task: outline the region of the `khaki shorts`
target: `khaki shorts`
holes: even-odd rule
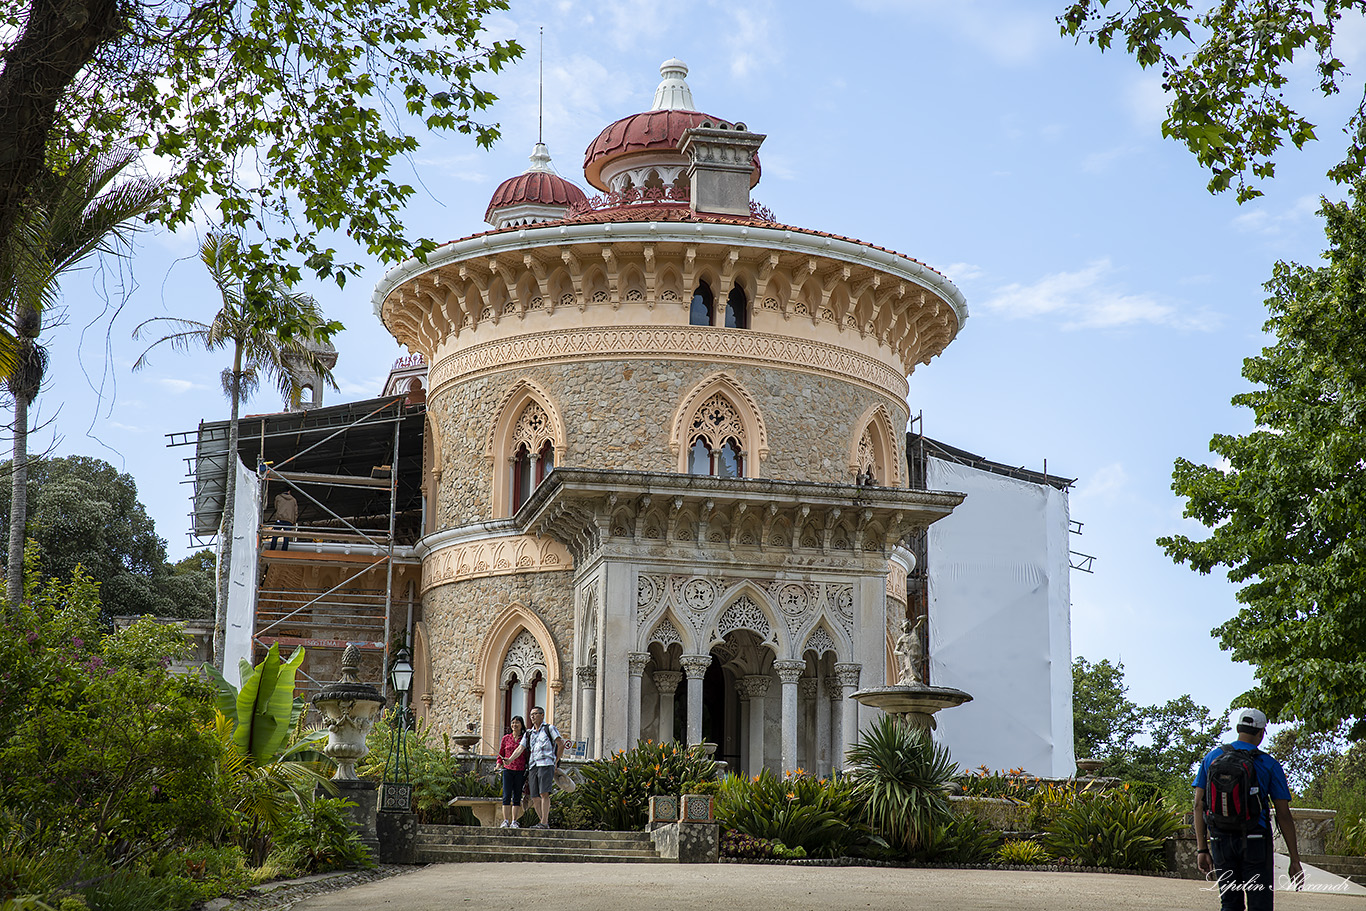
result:
[[[527,784],[529,791],[529,796],[533,798],[552,794],[555,766],[537,766],[527,769]]]

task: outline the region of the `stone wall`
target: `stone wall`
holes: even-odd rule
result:
[[[467,722],[481,719],[483,701],[475,690],[486,682],[476,680],[477,662],[486,637],[498,616],[510,604],[518,602],[538,616],[551,635],[560,664],[563,689],[556,699],[550,720],[567,731],[571,714],[573,610],[572,573],[564,571],[516,574],[455,582],[433,588],[424,597],[424,615],[430,643],[432,704],[428,719],[438,731],[463,731]],[[491,658],[501,666],[502,654]]]
[[[440,429],[442,478],[437,528],[451,528],[491,518],[493,467],[485,454],[490,431],[500,417],[497,412],[510,388],[520,379],[531,379],[551,397],[565,425],[567,452],[556,453],[557,465],[666,472],[678,471],[678,457],[669,444],[675,412],[692,389],[722,368],[717,363],[667,360],[622,360],[565,363],[481,376],[437,392],[428,403],[429,410]],[[724,369],[754,397],[766,428],[769,454],[750,476],[831,483],[850,483],[850,447],[862,428],[854,423],[872,406],[882,404],[889,409],[893,430],[904,428],[908,416],[904,405],[860,385],[807,373],[733,364]]]

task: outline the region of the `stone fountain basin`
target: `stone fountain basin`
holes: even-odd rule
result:
[[[972,700],[973,696],[957,688],[919,685],[903,686],[898,685],[863,689],[851,694],[855,700],[893,714],[915,714],[932,715],[939,710],[957,706]]]

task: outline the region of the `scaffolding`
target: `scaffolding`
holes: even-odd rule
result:
[[[350,643],[363,651],[362,675],[385,685],[386,654],[411,635],[419,563],[411,547],[421,532],[423,508],[421,478],[425,406],[409,404],[402,395],[307,410],[241,418],[237,454],[243,465],[255,465],[259,507],[255,520],[256,593],[251,628],[253,662],[275,643],[287,652],[300,645],[309,649],[298,678],[302,690],[313,691],[337,678],[341,652]],[[203,547],[218,537],[230,465],[227,422],[202,423],[196,432],[170,434],[170,446],[195,446],[194,456],[185,457],[194,494],[190,539]],[[273,505],[285,491],[295,498],[298,513],[294,524],[275,521]],[[407,602],[400,626],[395,624],[396,600]]]

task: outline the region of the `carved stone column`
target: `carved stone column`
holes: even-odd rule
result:
[[[818,755],[815,718],[815,705],[819,697],[819,677],[802,677],[797,684],[800,702],[802,729],[799,741],[799,765],[817,777],[821,777]]]
[[[581,703],[580,707],[579,724],[582,737],[586,742],[589,753],[588,759],[594,758],[595,747],[596,685],[597,669],[592,664],[576,667],[575,672],[579,687]]]
[[[678,671],[656,671],[652,676],[659,693],[659,729],[658,738],[661,743],[673,743],[674,717],[674,703],[676,690],[683,679],[683,674]]]
[[[821,776],[829,776],[836,767],[833,760],[832,741],[832,731],[836,729],[831,722],[837,722],[838,700],[842,697],[837,678],[833,676],[822,676],[821,681],[821,691],[817,699],[816,735],[817,739],[817,761]]]
[[[749,723],[751,706],[748,691],[745,686],[743,678],[735,678],[734,686],[739,702],[739,716],[737,728],[737,770],[745,774],[757,774],[749,770],[746,763],[749,755]]]
[[[798,767],[798,682],[805,669],[805,661],[790,659],[781,659],[774,662],[774,670],[778,675],[782,685],[781,719],[782,753],[782,773],[793,771]]]
[[[765,699],[772,679],[765,675],[750,675],[742,678],[749,697],[750,704],[749,727],[749,772],[751,776],[759,774],[764,767]]]
[[[685,655],[679,660],[687,677],[687,745],[702,743],[702,691],[705,674],[712,661],[711,655]]]
[[[628,716],[627,737],[628,749],[633,748],[640,738],[641,708],[641,680],[645,666],[650,661],[650,654],[641,652],[630,652],[628,656],[629,687],[628,692]]]
[[[840,708],[842,727],[841,750],[841,769],[844,765],[844,754],[858,742],[858,706],[852,697],[858,686],[862,665],[855,663],[836,663],[834,669],[842,691],[842,698],[840,702]]]

